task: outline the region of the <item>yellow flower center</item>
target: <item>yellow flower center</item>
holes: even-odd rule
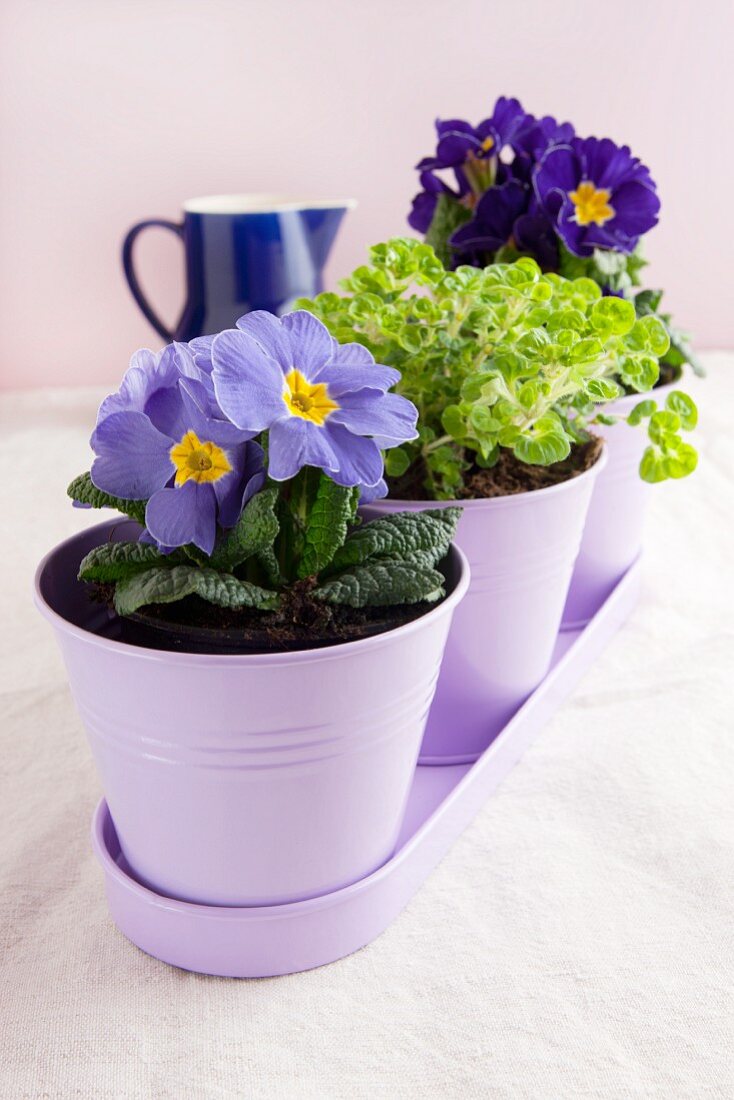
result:
[[[175,484],[178,488],[191,479],[198,483],[213,482],[230,472],[232,468],[224,451],[212,442],[201,442],[194,431],[190,430],[182,438],[179,443],[173,446],[169,452],[170,458],[176,468]]]
[[[301,372],[294,368],[285,377],[286,386],[283,395],[284,402],[291,414],[310,421],[320,426],[324,424],[329,415],[340,406],[329,395],[327,385],[323,383],[310,383]]]
[[[494,146],[494,140],[491,136],[487,136],[481,143],[481,149],[485,152],[489,152]]]
[[[583,226],[592,223],[602,226],[615,215],[614,208],[608,203],[612,193],[604,188],[597,189],[591,181],[582,181],[576,190],[569,193],[569,197],[574,204],[575,208],[574,221]]]

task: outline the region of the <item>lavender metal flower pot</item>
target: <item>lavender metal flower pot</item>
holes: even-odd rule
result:
[[[510,496],[459,502],[464,510],[455,541],[468,557],[472,577],[467,596],[455,615],[421,751],[421,764],[468,763],[482,753],[548,671],[594,482],[607,460],[604,452],[592,468],[577,477],[548,488]],[[381,500],[363,509],[366,515],[447,506],[458,502],[397,501]]]
[[[170,898],[224,906],[272,905],[322,895],[366,876],[390,858],[396,842],[452,615],[468,589],[469,569],[464,555],[453,547],[446,564],[448,598],[420,618],[381,635],[323,649],[258,655],[220,655],[164,652],[125,644],[103,634],[108,619],[103,608],[96,609],[75,577],[81,556],[109,537],[124,537],[125,524],[105,523],[65,541],[43,560],[36,575],[36,604],[54,628],[65,660],[72,692],[86,728],[124,858],[139,882]]]
[[[579,629],[591,619],[641,552],[645,517],[651,487],[639,477],[639,465],[648,441],[644,427],[632,427],[620,421],[617,425],[595,427],[594,431],[605,439],[608,461],[595,482],[582,539],[563,615],[564,629]],[[610,415],[626,417],[645,396],[653,396],[662,406],[668,393],[676,387],[677,381],[658,388],[651,394],[632,394],[612,403],[603,410]]]

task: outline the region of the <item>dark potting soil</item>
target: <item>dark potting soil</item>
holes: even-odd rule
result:
[[[534,466],[523,463],[507,450],[501,450],[498,460],[494,466],[486,469],[474,465],[465,472],[463,488],[458,493],[458,500],[477,499],[487,499],[533,491],[550,487],[580,475],[593,466],[601,453],[602,441],[593,436],[589,442],[574,446],[568,457],[562,461],[548,466]],[[389,497],[398,500],[432,500],[423,484],[425,473],[417,470],[389,482]]]
[[[151,604],[132,615],[120,619],[121,641],[151,648],[192,652],[227,653],[266,653],[318,648],[357,640],[386,632],[420,617],[436,605],[425,602],[392,607],[354,608],[327,604],[312,597],[314,579],[308,579],[297,583],[284,593],[281,607],[275,611],[261,612],[251,609],[229,609],[210,604],[194,595],[170,604]],[[95,585],[92,597],[112,607],[113,585]]]
[[[667,385],[680,379],[682,371],[680,367],[675,367],[666,363],[660,363],[660,372],[658,380],[653,388],[654,389]],[[644,394],[640,394],[640,398],[644,399]]]

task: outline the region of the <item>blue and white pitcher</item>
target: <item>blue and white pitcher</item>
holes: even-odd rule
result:
[[[322,271],[345,212],[355,206],[354,200],[301,202],[277,196],[252,194],[214,196],[189,200],[183,206],[183,221],[179,223],[161,219],[150,219],[132,226],[123,243],[122,262],[132,294],[147,320],[166,341],[184,341],[233,326],[237,318],[251,310],[264,309],[279,314],[287,311],[298,296],[312,296],[323,289]],[[154,226],[173,230],[182,240],[185,248],[187,296],[181,315],[172,330],[167,329],[144,296],[133,265],[133,244],[141,231]]]

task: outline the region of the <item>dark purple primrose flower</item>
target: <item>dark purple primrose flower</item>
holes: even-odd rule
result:
[[[435,155],[422,159],[416,167],[421,173],[420,180],[423,190],[414,197],[408,221],[412,228],[425,234],[431,224],[439,194],[446,193],[461,201],[472,195],[477,198],[496,182],[503,182],[506,175],[505,166],[500,163],[499,156],[503,148],[513,144],[516,136],[532,117],[527,115],[518,100],[501,97],[496,102],[492,115],[475,126],[461,119],[436,120],[437,146]],[[456,182],[456,191],[437,176],[435,172],[452,168]]]
[[[519,252],[532,256],[539,264],[543,271],[557,271],[559,258],[558,253],[558,239],[553,224],[538,204],[536,199],[532,196],[526,212],[520,215],[515,222],[513,229],[513,241]]]
[[[254,433],[238,429],[213,408],[207,388],[196,376],[197,368],[185,345],[177,345],[173,355],[167,347],[158,358],[151,353],[138,353],[118,392],[104,400],[91,442],[96,457],[91,470],[92,482],[102,490],[125,499],[146,499],[146,530],[163,551],[192,542],[208,555],[214,550],[217,528],[234,526],[247,500],[262,487],[265,479],[262,448],[251,440]]]
[[[457,250],[462,258],[462,253],[493,253],[506,244],[512,236],[516,220],[527,208],[529,192],[527,186],[517,180],[511,180],[501,185],[490,188],[479,200],[471,220],[454,232],[448,243]]]
[[[420,176],[420,181],[424,190],[420,192],[414,197],[408,220],[409,225],[419,232],[425,234],[428,230],[433,219],[438,198],[441,193],[445,193],[459,201],[468,193],[469,187],[465,180],[457,173],[458,190],[454,191],[442,180],[429,171],[423,171]]]
[[[558,123],[553,116],[544,116],[538,119],[531,115],[527,115],[524,123],[517,132],[513,140],[513,148],[515,152],[527,155],[534,159],[538,159],[551,144],[569,143],[575,136],[574,126],[568,122]]]
[[[420,171],[447,168],[461,168],[470,159],[485,159],[498,156],[504,147],[512,144],[528,117],[518,100],[500,96],[496,103],[492,115],[474,127],[463,119],[437,120],[435,124],[438,138],[436,152],[433,157],[423,158],[416,167]]]
[[[406,398],[385,392],[401,378],[398,371],[378,364],[363,346],[356,344],[339,345],[320,321],[306,311],[295,311],[279,319],[266,311],[255,311],[238,320],[236,329],[217,334],[212,346],[214,388],[220,407],[236,426],[250,433],[268,430],[268,475],[276,481],[290,480],[306,465],[322,468],[337,484],[381,492],[383,465],[381,450],[416,438],[417,409]]]
[[[579,256],[591,255],[595,248],[616,250],[625,253],[633,251],[642,235],[657,223],[660,205],[655,185],[646,166],[633,156],[627,146],[618,147],[611,139],[575,138],[568,144],[551,146],[543,156],[534,174],[533,181],[538,202],[553,222],[558,234],[571,252]]]

